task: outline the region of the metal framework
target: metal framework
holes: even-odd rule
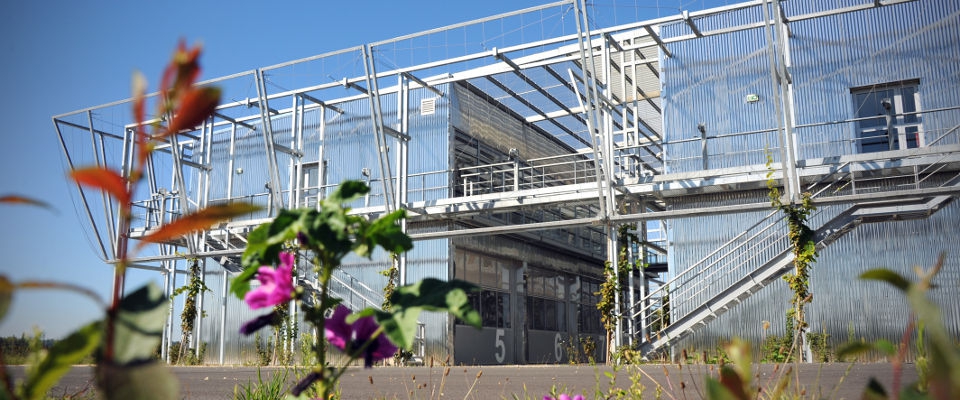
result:
[[[868,154],[842,153],[799,158],[798,134],[822,127],[856,125],[856,118],[798,123],[789,50],[791,24],[886,7],[912,1],[869,1],[851,7],[822,9],[795,16],[779,1],[759,0],[615,26],[600,26],[584,0],[567,0],[306,58],[203,82],[223,87],[226,101],[209,121],[157,148],[147,172],[148,187],[134,196],[137,218],[130,232],[117,232],[116,207],[106,195],[78,187],[79,199],[105,262],[114,262],[120,237],[135,239],[164,223],[207,205],[241,199],[262,203],[267,210],[253,218],[234,221],[156,248],[132,260],[135,267],[163,271],[172,292],[179,261],[186,257],[219,260],[224,279],[233,272],[249,231],[285,207],[313,206],[313,200],[340,182],[331,176],[352,176],[369,182],[374,190],[354,212],[373,216],[399,208],[408,211],[409,223],[444,222],[431,229],[410,232],[415,240],[574,230],[601,234],[604,251],[587,255],[617,263],[618,226],[638,222],[635,232],[646,238],[646,223],[709,214],[769,210],[769,202],[676,208],[670,200],[712,193],[765,190],[772,170],[788,201],[798,201],[801,192],[812,191],[819,207],[839,206],[845,210],[818,229],[818,245],[825,246],[863,221],[930,215],[960,193],[958,126],[934,132],[924,147]],[[651,352],[687,334],[778,277],[791,266],[789,252],[783,251],[783,220],[773,213],[694,266],[671,266],[675,274],[638,274],[616,300],[623,313],[614,344],[641,342]],[[664,61],[683,56],[683,42],[762,29],[774,110],[769,128],[723,132],[702,125],[694,139],[671,131],[664,120],[664,90]],[[479,94],[550,146],[519,148],[492,143],[507,159],[470,165],[448,164],[432,171],[410,166],[423,141],[417,115],[433,105],[445,106],[458,89]],[[70,167],[93,163],[127,169],[134,153],[129,99],[53,117],[53,121]],[[333,163],[353,155],[329,153],[327,146],[312,147],[304,144],[327,136],[347,118],[371,132],[376,145],[376,168],[341,173]],[[773,162],[729,167],[710,167],[708,145],[730,139],[772,134],[777,141]],[[650,325],[660,299],[703,299],[689,293],[715,290],[696,286],[705,276],[736,275],[738,280],[724,286],[651,338]],[[703,147],[702,170],[673,173],[668,147],[700,142]],[[524,223],[477,223],[477,217],[548,210],[557,218],[526,219]],[[665,255],[669,246],[658,238],[628,250],[633,260]],[[779,249],[769,259],[744,261],[744,242]],[[751,10],[760,10],[760,18],[721,26],[713,22],[718,17]],[[924,111],[925,115],[957,115],[960,104]],[[664,25],[684,24],[689,34],[662,36]],[[361,298],[373,296],[354,281],[343,285]],[[532,37],[521,34],[532,18],[540,32]],[[216,161],[218,147],[228,149],[227,164]],[[401,280],[408,280],[407,259],[401,258]],[[511,27],[487,33],[488,26],[518,26],[519,36]],[[255,136],[262,150],[250,150]]]

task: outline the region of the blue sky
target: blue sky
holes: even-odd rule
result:
[[[74,188],[65,179],[65,165],[51,117],[57,115],[130,97],[130,73],[140,69],[154,87],[179,38],[204,44],[202,80],[478,18],[546,3],[533,0],[492,0],[476,1],[442,0],[393,1],[354,0],[346,2],[316,1],[288,2],[194,0],[190,1],[62,1],[9,1],[0,6],[0,51],[2,55],[0,111],[4,128],[0,150],[0,195],[13,193],[46,200],[56,211],[24,206],[0,205],[0,273],[13,281],[40,280],[67,282],[92,289],[106,299],[110,290],[112,269],[101,261],[83,232],[80,210],[73,205]],[[79,295],[50,290],[17,292],[9,314],[0,322],[0,336],[18,335],[39,326],[51,338],[60,337],[103,313],[94,302]],[[630,8],[617,23],[634,21],[638,9],[642,20],[676,13],[681,9],[696,10],[721,5],[733,1],[713,0],[597,0],[597,8],[610,10]],[[156,273],[132,272],[130,289],[147,280],[160,281]]]

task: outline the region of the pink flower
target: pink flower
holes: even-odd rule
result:
[[[294,261],[294,257],[292,253],[280,252],[280,263],[276,269],[269,266],[261,266],[258,270],[257,278],[260,282],[261,286],[248,292],[244,297],[244,301],[253,309],[275,306],[290,300],[294,289],[292,281],[292,274]]]
[[[325,336],[329,343],[352,357],[363,357],[365,367],[371,367],[373,362],[392,357],[398,349],[385,335],[381,334],[370,340],[379,327],[372,316],[359,318],[352,324],[346,323],[346,318],[351,312],[349,308],[339,305],[332,316],[325,321]]]
[[[555,399],[552,397],[548,396],[544,396],[542,400],[584,400],[584,397],[581,395],[575,395],[572,399],[569,395],[565,394],[561,394]]]

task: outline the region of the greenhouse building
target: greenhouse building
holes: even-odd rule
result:
[[[190,346],[209,364],[250,364],[257,356],[255,341],[272,338],[241,335],[236,328],[258,314],[227,291],[250,232],[285,208],[315,207],[344,180],[363,180],[371,192],[350,204],[353,213],[373,218],[401,208],[409,216],[401,226],[414,240],[414,249],[395,258],[380,250],[370,259],[351,255],[335,274],[331,291],[353,309],[381,306],[388,280],[382,272],[396,265],[402,285],[429,278],[468,280],[481,288],[469,297],[483,319],[477,330],[445,313],[422,314],[414,361],[451,359],[456,364],[564,363],[602,358],[608,342],[598,305],[602,283],[619,278],[610,346],[635,348],[648,357],[675,357],[681,349],[712,350],[732,336],[759,344],[767,337],[785,334],[793,292],[782,278],[795,269],[787,214],[770,203],[772,190],[780,204],[813,206],[805,220],[818,251],[809,277],[808,334],[819,334],[828,348],[853,338],[899,340],[911,310],[904,299],[882,284],[857,279],[866,270],[885,266],[912,278],[915,264],[929,269],[944,253],[944,267],[929,297],[942,306],[947,330],[960,337],[960,203],[953,201],[960,193],[960,3],[952,0],[751,1],[628,23],[574,0],[566,0],[319,55],[201,82],[222,88],[226,101],[202,124],[180,132],[155,150],[147,166],[146,183],[133,195],[133,223],[128,232],[118,232],[118,206],[104,193],[79,185],[77,200],[105,262],[115,262],[122,237],[134,241],[187,213],[212,205],[244,201],[262,206],[257,212],[169,242],[149,246],[131,262],[137,272],[159,277],[170,296],[190,278],[193,265],[209,289],[196,302],[202,312]],[[75,168],[95,164],[127,169],[133,161],[136,123],[129,99],[53,117],[66,160]],[[299,325],[295,306],[283,338],[273,342],[291,351],[317,335]],[[178,326],[184,299],[175,296],[164,336],[163,354],[183,337]],[[316,279],[309,264],[300,262],[296,279],[309,293]],[[634,266],[619,271],[607,264]]]

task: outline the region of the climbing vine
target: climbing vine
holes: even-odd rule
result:
[[[389,268],[379,272],[388,279],[383,291],[384,299],[381,305],[382,310],[389,312],[392,307],[392,303],[390,299],[396,288],[399,280],[398,255],[392,253],[391,258],[392,262]]]
[[[393,295],[399,283],[399,255],[395,253],[391,253],[391,264],[389,268],[379,272],[388,279],[383,291],[384,298],[380,308],[387,312],[391,311],[393,305],[390,299]],[[409,361],[414,356],[413,352],[401,348],[396,351],[393,358],[396,365],[401,365]]]
[[[192,259],[189,270],[190,276],[186,285],[175,290],[171,298],[186,293],[183,310],[181,314],[181,326],[182,338],[179,346],[171,346],[171,351],[175,351],[176,355],[171,358],[174,363],[179,363],[194,364],[199,363],[200,360],[193,357],[184,357],[184,352],[189,351],[197,317],[200,314],[201,318],[207,316],[202,311],[198,311],[197,302],[197,297],[203,292],[212,292],[204,283],[201,277],[201,270],[198,259]]]
[[[773,178],[772,157],[768,152],[767,157],[767,183],[771,205],[786,215],[788,226],[788,236],[794,257],[794,273],[785,275],[783,278],[794,293],[791,299],[792,308],[787,311],[787,325],[791,335],[795,331],[800,334],[794,335],[798,343],[797,349],[803,349],[803,337],[802,333],[808,326],[806,321],[805,306],[813,300],[809,289],[811,264],[816,261],[817,253],[814,238],[814,232],[807,224],[811,214],[816,208],[813,203],[811,194],[807,192],[802,193],[800,204],[784,203],[781,199],[781,193]]]
[[[596,307],[600,314],[601,321],[606,332],[607,352],[607,361],[612,360],[612,353],[616,350],[612,348],[613,338],[617,321],[621,314],[621,310],[616,310],[616,294],[620,292],[630,273],[636,267],[630,263],[627,250],[632,243],[641,243],[640,239],[630,231],[637,228],[635,224],[627,224],[619,227],[617,236],[619,249],[616,266],[616,270],[611,262],[607,261],[604,265],[604,274],[606,279],[600,286],[600,290],[596,293],[599,297]]]

